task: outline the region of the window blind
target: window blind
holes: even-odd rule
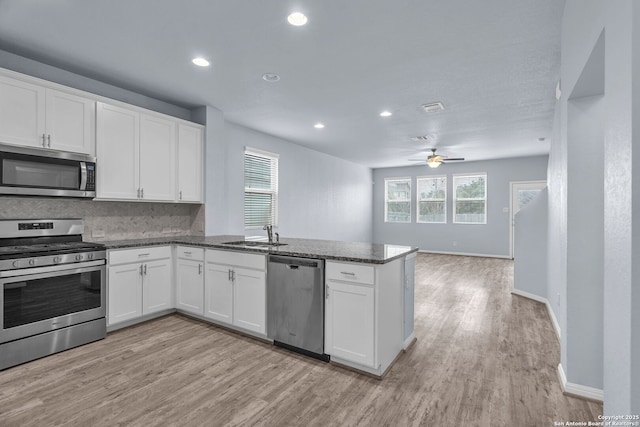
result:
[[[245,228],[249,229],[256,228],[261,228],[265,225],[270,225],[277,226],[277,206],[278,184],[278,155],[246,147],[244,157],[244,176],[245,186],[244,209],[244,216]]]

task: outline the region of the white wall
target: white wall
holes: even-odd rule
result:
[[[510,181],[523,181],[546,180],[547,156],[531,157],[499,160],[451,163],[445,164],[436,169],[431,169],[425,165],[397,168],[374,169],[373,223],[373,238],[375,242],[416,246],[425,251],[510,257]],[[453,174],[480,173],[487,172],[487,224],[452,224],[452,194]],[[447,174],[447,224],[425,224],[416,222],[416,177]],[[412,223],[384,223],[384,179],[392,177],[412,177]]]
[[[561,71],[562,97],[558,105],[549,163],[549,226],[548,293],[551,305],[562,327],[562,363],[571,391],[587,395],[598,392],[604,396],[604,411],[606,415],[640,414],[640,269],[640,224],[632,225],[640,219],[640,150],[631,150],[640,132],[640,108],[634,105],[640,98],[640,87],[632,77],[640,78],[640,36],[637,29],[640,24],[640,3],[630,0],[567,0],[563,18]]]
[[[226,197],[223,201],[227,208],[228,227],[226,233],[254,235],[264,235],[264,230],[244,230],[244,178],[243,159],[245,146],[279,154],[278,227],[273,229],[283,237],[293,237],[368,242],[372,240],[371,206],[372,202],[372,171],[367,167],[324,154],[284,140],[225,121],[224,136],[226,147]]]
[[[547,216],[548,208],[548,194],[547,189],[543,189],[536,197],[519,210],[515,217],[514,238],[514,289],[547,299],[547,251],[548,241],[547,236],[548,220]]]

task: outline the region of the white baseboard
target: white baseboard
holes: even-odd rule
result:
[[[557,370],[562,389],[564,393],[570,395],[600,402],[603,402],[604,398],[604,394],[603,390],[591,387],[578,384],[570,383],[568,382],[562,366],[560,363]]]
[[[421,249],[417,252],[422,253],[436,254],[449,255],[467,256],[480,257],[491,258],[508,259],[512,259],[509,255],[505,255],[485,254],[475,253],[453,252],[443,251],[423,250]]]
[[[512,294],[524,297],[545,304],[555,332],[559,341],[561,341],[561,328],[549,301],[546,298],[514,288],[511,291]]]

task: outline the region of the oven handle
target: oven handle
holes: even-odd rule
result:
[[[64,274],[73,274],[96,270],[95,267],[106,266],[106,260],[98,260],[96,261],[84,262],[80,264],[68,264],[15,270],[4,271],[0,272],[0,278],[7,278],[18,277],[29,280],[41,278],[51,277]],[[3,283],[8,281],[2,280]]]
[[[83,190],[82,191],[86,190],[87,180],[87,167],[85,162],[80,162],[80,178],[81,178],[80,182],[80,186],[79,190]]]

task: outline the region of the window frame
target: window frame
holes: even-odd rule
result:
[[[453,208],[452,224],[487,225],[488,197],[488,178],[486,172],[479,173],[452,174]],[[474,201],[476,200],[480,200],[484,201],[483,222],[468,222],[456,221],[457,211],[457,201]],[[484,198],[463,198],[459,199],[457,196],[457,190],[458,184],[455,182],[461,178],[475,178],[479,177],[484,177]]]
[[[406,224],[412,222],[412,177],[394,177],[390,178],[384,178],[384,222],[387,223]],[[409,186],[408,195],[408,199],[404,200],[396,200],[392,202],[409,202],[409,213],[407,221],[392,221],[388,220],[388,206],[389,202],[388,197],[388,182],[408,182]]]
[[[416,223],[423,224],[447,224],[447,220],[448,188],[448,182],[447,175],[429,175],[425,176],[420,176],[416,177]],[[420,207],[421,202],[438,202],[438,201],[442,202],[444,207],[444,221],[424,221],[420,220]],[[438,198],[422,199],[420,196],[420,181],[427,180],[436,180],[439,179],[444,179],[444,198]]]
[[[248,193],[255,194],[270,194],[272,206],[271,219],[271,224],[274,228],[278,226],[279,173],[279,154],[266,151],[247,146],[245,146],[243,157],[243,174],[244,186],[243,207],[244,213],[243,218],[243,222],[245,230],[253,230],[262,229],[266,224],[247,225],[247,216],[246,207]],[[256,156],[267,160],[271,163],[270,180],[271,188],[267,189],[255,188],[247,187],[246,170],[246,155]]]

